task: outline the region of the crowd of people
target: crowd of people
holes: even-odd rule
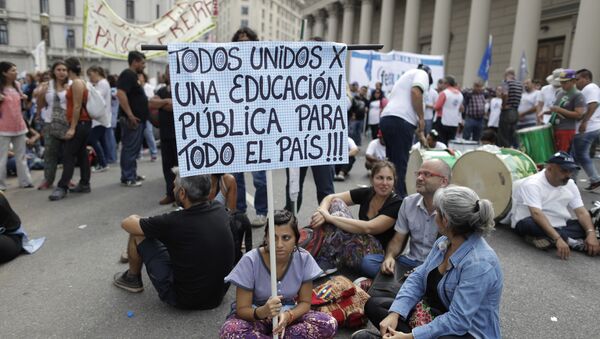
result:
[[[34,187],[29,168],[40,160],[45,174],[37,189],[51,190],[50,201],[64,200],[69,193],[91,193],[93,173],[106,172],[118,159],[122,187],[140,187],[144,178],[136,168],[145,141],[152,161],[159,159],[151,122],[158,126],[165,194],[158,204],[180,206],[176,211],[153,217],[129,216],[121,222],[129,237],[121,261],[128,263],[128,269],[113,276],[114,285],[130,292],[143,292],[142,270],[144,266],[161,301],[182,309],[211,309],[220,305],[231,284],[235,285],[235,300],[218,336],[222,338],[262,338],[277,334],[285,338],[332,338],[339,325],[331,314],[311,310],[313,281],[338,271],[364,276],[371,281],[364,313],[378,331],[360,330],[352,338],[501,338],[499,312],[504,279],[498,258],[484,238],[495,228],[493,205],[470,188],[452,185],[451,166],[439,159],[425,160],[415,173],[416,193],[408,195],[405,180],[410,150],[444,149],[461,134],[463,139],[506,147],[519,147],[516,130],[549,123],[553,125],[555,154],[548,158],[545,170],[514,183],[509,226],[537,248],[556,248],[559,257],[566,260],[573,249],[594,256],[600,253],[596,231],[573,178],[582,167],[590,179],[589,190],[600,188],[600,178],[589,154],[600,133],[600,88],[593,83],[590,70],[556,69],[547,79],[547,87],[535,80],[515,81],[515,70],[507,69],[503,84],[492,90],[479,81],[463,90],[452,75],[447,75],[434,86],[431,70],[426,64],[404,73],[386,94],[379,82],[369,94],[369,87],[353,83],[347,87],[349,164],[311,166],[319,206],[308,221],[296,219],[302,202],[302,188],[308,168],[286,170],[286,208],[274,212],[275,253],[270,253],[267,226],[263,243],[253,250],[248,242],[244,256],[235,257],[241,245],[231,227],[234,215],[246,215],[245,173],[181,176],[177,172],[177,150],[168,66],[161,86],[152,90],[144,73],[145,54],[130,51],[127,68],[116,77],[97,65],[84,71],[77,57],[55,62],[37,81],[31,76],[21,85],[15,64],[0,61],[0,191],[6,190],[7,170],[11,165],[22,188]],[[23,249],[20,220],[0,193],[0,263],[13,259]],[[365,165],[370,185],[343,192],[334,192],[334,181],[346,180],[368,132],[371,140],[365,148]],[[251,172],[255,189],[256,220],[246,222],[259,227],[268,223],[265,172]],[[311,253],[300,246],[299,222],[320,235],[319,249]],[[92,91],[97,91],[105,103],[104,115],[92,119],[86,106]],[[242,28],[232,37],[233,42],[258,41],[258,36],[250,28]],[[271,256],[275,256],[277,296],[270,295]],[[291,175],[299,176],[299,192],[293,200],[289,195]],[[75,166],[80,168],[80,182],[72,183]],[[349,206],[359,205],[358,217],[353,217]],[[54,186],[59,164],[63,164],[59,182]],[[278,325],[273,329],[272,318],[278,317]],[[94,153],[94,168],[89,156]]]

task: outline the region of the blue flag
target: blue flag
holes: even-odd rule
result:
[[[478,72],[478,76],[482,79],[486,81],[488,80],[489,76],[489,70],[491,65],[492,59],[492,37],[490,34],[488,45],[485,51],[480,64]]]
[[[526,55],[524,50],[522,53],[522,55],[520,61],[519,71],[519,75],[518,80],[522,82],[523,80],[527,78],[528,74],[527,60]]]

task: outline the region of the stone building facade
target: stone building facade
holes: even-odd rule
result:
[[[430,54],[440,54],[445,56],[445,72],[456,76],[460,83],[469,86],[477,79],[477,71],[491,33],[493,37],[493,50],[490,74],[490,86],[499,83],[502,79],[504,70],[509,66],[518,70],[522,53],[526,55],[529,77],[543,79],[556,67],[588,68],[600,79],[600,46],[596,35],[600,30],[600,1],[593,0],[367,0],[306,0],[302,12],[308,23],[307,36],[321,36],[328,40],[339,41],[350,44],[363,43],[384,43],[384,51],[394,50]]]

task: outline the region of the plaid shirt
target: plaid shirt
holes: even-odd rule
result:
[[[486,104],[485,95],[483,92],[479,93],[474,93],[471,89],[463,92],[464,99],[465,115],[466,118],[479,119],[483,118],[485,111],[485,102]]]

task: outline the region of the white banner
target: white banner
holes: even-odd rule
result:
[[[46,51],[45,40],[42,40],[36,47],[35,49],[31,51],[32,54],[34,58],[34,70],[37,72],[43,72],[47,70],[48,69],[47,62],[47,55]]]
[[[328,164],[347,163],[347,114],[345,69],[346,45],[328,42],[275,42],[213,43],[169,43],[168,49],[179,167],[182,176],[213,173],[231,173]]]
[[[444,61],[443,56],[439,56],[425,55],[394,51],[387,53],[360,51],[353,51],[351,55],[349,77],[351,82],[358,82],[361,86],[365,85],[375,89],[375,82],[381,82],[383,91],[388,93],[392,88],[394,83],[405,71],[416,68],[420,64],[424,64],[430,67],[432,71],[432,76],[434,81],[433,86],[435,87],[438,79],[444,77]]]
[[[86,0],[84,12],[84,49],[109,57],[126,60],[129,52],[135,50],[140,51],[140,44],[163,45],[172,42],[187,42],[195,40],[215,27],[212,15],[214,9],[213,0],[178,0],[172,8],[160,18],[148,24],[138,25],[129,23],[116,14],[104,0]],[[153,57],[166,54],[164,51],[150,51],[145,53],[146,57]],[[137,6],[143,6],[146,2],[138,1]]]

